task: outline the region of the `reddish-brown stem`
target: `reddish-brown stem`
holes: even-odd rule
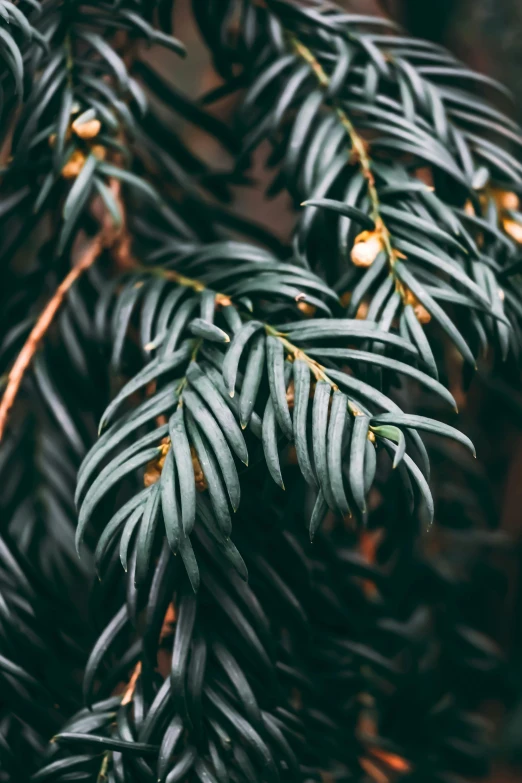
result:
[[[69,290],[85,271],[91,267],[105,248],[113,247],[115,265],[121,270],[126,270],[136,265],[130,253],[130,240],[126,229],[124,207],[120,197],[120,183],[116,180],[111,180],[111,189],[118,203],[122,216],[122,227],[116,230],[109,216],[105,214],[103,220],[103,228],[91,241],[84,250],[79,260],[62,281],[39,317],[20,352],[8,376],[6,387],[0,403],[0,441],[2,440],[9,414],[20,388],[24,376],[34,357],[46,333],[51,325]]]
[[[75,281],[93,264],[100,254],[104,246],[103,232],[99,233],[91,242],[82,255],[79,261],[70,271],[58,287],[37,321],[18,356],[9,374],[7,385],[0,404],[0,441],[3,436],[9,413],[14,403],[24,376],[44,336],[49,328],[67,293]]]

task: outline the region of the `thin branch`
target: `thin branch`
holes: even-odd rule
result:
[[[58,287],[37,321],[20,352],[8,376],[6,388],[0,403],[0,442],[3,437],[9,414],[20,388],[23,378],[33,359],[35,354],[61,306],[69,290],[85,271],[91,267],[105,248],[113,247],[113,254],[116,267],[122,272],[137,266],[130,253],[130,239],[126,228],[124,207],[120,194],[121,184],[114,178],[111,182],[111,189],[118,203],[122,217],[122,226],[117,230],[107,212],[103,217],[103,228],[92,240],[82,254],[79,261],[70,271]]]
[[[332,104],[338,117],[350,140],[358,162],[360,170],[366,182],[371,205],[371,216],[379,233],[388,258],[390,269],[392,273],[397,254],[392,245],[389,231],[380,213],[380,201],[373,174],[371,160],[367,152],[365,140],[360,136],[348,115],[338,101],[333,101]],[[290,41],[296,54],[302,59],[309,64],[322,90],[326,90],[330,83],[330,79],[313,52],[294,36],[290,34]]]
[[[91,266],[99,256],[105,246],[104,232],[100,232],[92,241],[84,252],[78,264],[73,267],[59,286],[38,319],[17,358],[9,374],[7,385],[0,404],[0,441],[3,436],[9,413],[14,403],[24,376],[41,342],[62,304],[67,293],[76,280]]]
[[[123,694],[121,702],[121,707],[131,703],[138,680],[141,673],[142,667],[141,661],[138,661],[132,673],[131,677],[127,686]]]
[[[131,703],[137,686],[138,681],[142,671],[142,663],[140,659],[135,665],[128,683],[123,693],[121,703],[121,707]],[[163,622],[159,639],[160,645],[164,639],[172,634],[174,625],[176,621],[176,610],[172,601],[168,607]]]

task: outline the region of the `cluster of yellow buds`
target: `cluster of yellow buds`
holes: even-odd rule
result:
[[[63,167],[61,173],[65,179],[72,179],[77,177],[85,164],[89,152],[101,160],[105,159],[106,154],[106,150],[103,145],[90,143],[99,135],[101,128],[101,122],[93,116],[91,112],[84,112],[75,119],[70,125],[65,138],[68,140],[73,136],[89,144],[89,149],[85,151],[81,149],[75,149]],[[52,148],[56,142],[56,135],[52,134],[49,139],[49,143]],[[73,114],[78,112],[80,107],[74,107]]]
[[[191,447],[191,454],[194,472],[195,482],[197,492],[202,492],[206,490],[208,486],[200,463],[195,450],[194,447]]]
[[[384,248],[384,242],[381,229],[378,227],[372,231],[362,231],[355,239],[354,245],[351,252],[351,260],[355,266],[366,268],[372,265],[379,254]]]
[[[160,479],[164,463],[168,452],[170,448],[170,440],[168,437],[161,440],[161,449],[160,456],[147,464],[144,476],[144,482],[145,488],[155,483]]]
[[[61,173],[64,179],[72,179],[77,177],[83,167],[87,157],[83,151],[79,150],[75,150],[63,168]],[[106,148],[101,145],[93,145],[90,150],[91,153],[101,160],[105,160]]]
[[[160,456],[148,463],[144,475],[144,482],[145,488],[155,483],[160,479],[166,457],[170,448],[170,438],[166,437],[161,441]],[[191,447],[191,454],[194,473],[195,483],[197,491],[202,492],[207,489],[207,485],[204,474],[194,447]]]
[[[77,177],[81,170],[85,162],[86,158],[85,154],[79,150],[74,150],[71,156],[62,169],[62,176],[66,179],[71,179]]]
[[[503,212],[510,211],[518,211],[520,208],[520,198],[515,192],[498,189],[492,189],[480,195],[480,201],[484,208],[487,204],[487,199],[491,196],[494,200],[501,215],[501,219],[502,227],[507,235],[511,237],[517,244],[522,244],[522,223],[506,214],[502,215]],[[475,211],[471,202],[467,201],[464,207],[465,212],[471,215],[475,215]]]
[[[520,206],[520,201],[517,194],[513,192],[494,189],[492,195],[500,211],[504,210],[515,211],[519,210]],[[522,244],[522,223],[506,215],[502,219],[502,226],[505,232],[517,243]]]

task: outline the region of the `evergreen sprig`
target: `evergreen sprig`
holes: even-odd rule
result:
[[[185,51],[170,30],[171,3],[44,1],[40,10],[0,3],[0,35],[12,123],[11,154],[3,174],[1,250],[16,323],[5,336],[1,357],[8,376],[0,411],[5,482],[0,543],[0,679],[6,685],[1,697],[0,780],[176,781],[355,780],[453,781],[488,769],[483,726],[471,713],[498,684],[500,655],[492,643],[473,628],[467,600],[477,552],[492,544],[479,530],[450,545],[441,531],[421,535],[434,516],[429,451],[421,433],[449,439],[443,457],[467,465],[459,444],[474,453],[470,439],[454,427],[456,402],[446,383],[451,362],[440,357],[450,343],[472,369],[481,350],[514,362],[520,350],[520,163],[512,151],[522,140],[516,124],[467,86],[503,88],[464,67],[439,47],[409,38],[384,19],[347,14],[329,3],[285,0],[194,2],[195,15],[224,84],[199,103],[179,94],[142,58],[142,43]],[[265,139],[271,143],[270,165],[278,168],[270,193],[286,189],[300,213],[292,239],[286,245],[223,206],[231,184],[244,181],[251,155]],[[234,172],[217,176],[167,125],[158,102],[213,136],[236,158]],[[243,91],[234,133],[203,108],[240,87]],[[88,613],[99,637],[94,643],[77,625]],[[20,437],[14,431],[26,406],[33,413]],[[85,611],[85,571],[96,575]],[[72,521],[84,571],[72,551]],[[6,14],[17,30],[2,35]]]

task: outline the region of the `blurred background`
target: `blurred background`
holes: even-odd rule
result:
[[[506,656],[505,677],[501,687],[503,698],[484,704],[484,715],[491,721],[499,750],[489,783],[514,783],[522,780],[522,565],[522,388],[519,370],[499,368],[498,362],[493,366],[482,367],[466,390],[462,388],[459,367],[455,373],[453,393],[459,401],[462,429],[473,437],[480,458],[475,479],[482,486],[475,499],[482,507],[469,512],[486,518],[485,527],[497,536],[499,543],[475,578],[488,582],[477,586],[487,596],[488,611],[480,620],[480,629],[494,638]],[[409,34],[443,44],[465,63],[504,82],[514,94],[514,106],[502,106],[522,122],[522,0],[337,0],[350,11],[388,15],[400,23]],[[175,32],[186,44],[190,56],[182,63],[174,55],[170,60],[163,52],[156,66],[175,89],[193,96],[202,95],[220,83],[213,70],[209,54],[201,41],[190,11],[190,0],[177,0],[175,11]],[[284,241],[290,235],[295,217],[284,194],[270,200],[262,196],[267,175],[263,165],[269,150],[260,149],[250,172],[252,185],[236,186],[233,207],[237,213],[266,226]],[[225,158],[222,147],[214,147],[211,138],[185,122],[177,127],[188,145],[217,170],[229,170],[234,162]],[[465,505],[461,497],[451,499],[451,492],[443,486],[444,512],[460,514]],[[213,111],[226,121],[232,116],[236,98],[232,97],[217,104]]]

